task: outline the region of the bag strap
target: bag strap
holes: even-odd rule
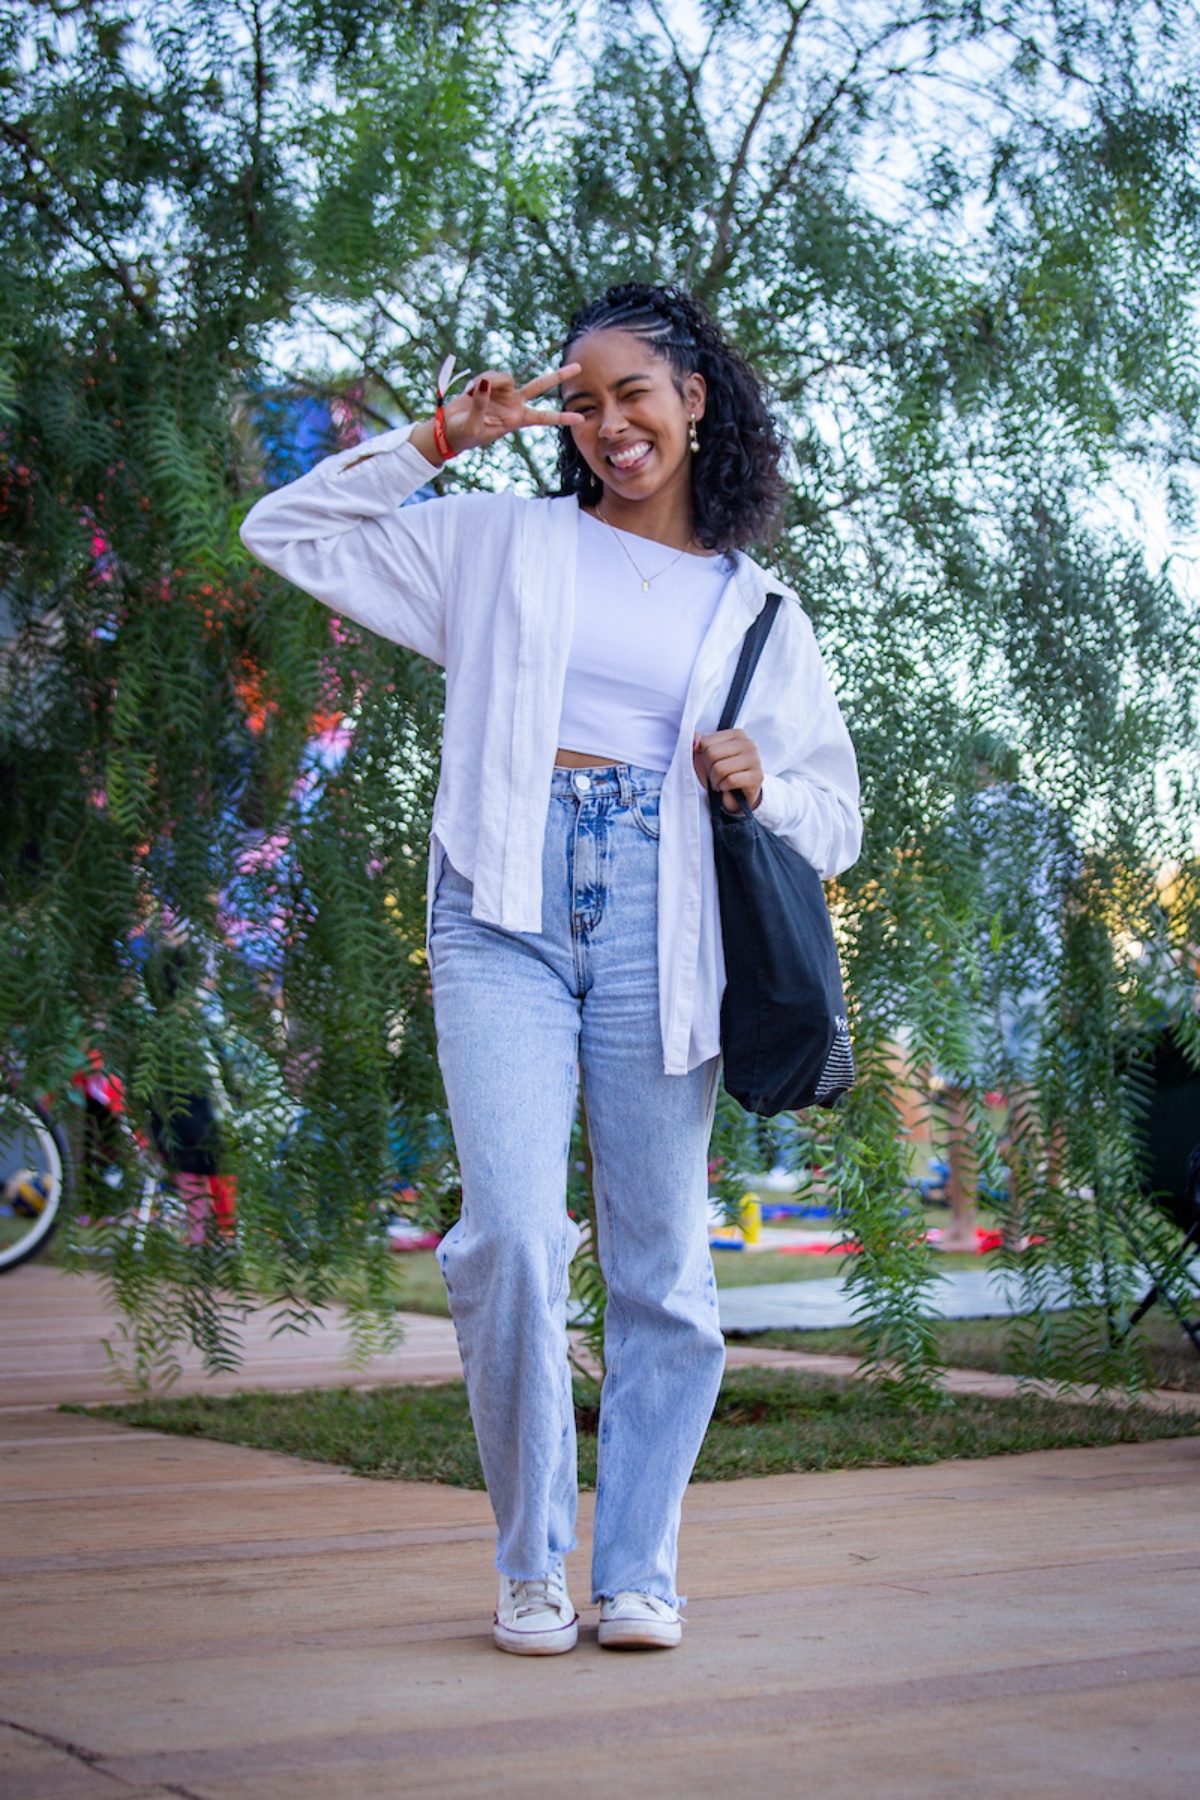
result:
[[[769,593],[762,609],[745,634],[737,666],[717,728],[722,731],[729,729],[736,720],[757,665],[783,599],[780,593]]]

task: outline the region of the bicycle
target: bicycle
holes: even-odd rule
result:
[[[5,1273],[42,1251],[57,1229],[72,1182],[72,1164],[65,1136],[44,1107],[8,1096],[0,1098],[0,1274]]]
[[[164,1224],[192,1245],[204,1241],[209,1213],[219,1236],[230,1240],[235,1232],[236,1190],[231,1177],[196,1170],[197,1145],[185,1138],[181,1145],[165,1141],[169,1133],[161,1121],[153,1121],[149,1133],[138,1129],[127,1114],[123,1082],[104,1070],[94,1051],[71,1078],[71,1088],[82,1109],[83,1178],[95,1195],[110,1190],[98,1217],[77,1221],[86,1230],[102,1223],[102,1233],[128,1233],[139,1250],[154,1223]],[[75,1173],[66,1136],[44,1103],[27,1101],[0,1089],[0,1275],[40,1253],[63,1219],[65,1202],[72,1197]],[[179,1120],[172,1120],[171,1136],[202,1131],[208,1116],[194,1096]],[[95,1253],[103,1244],[93,1233],[85,1251]]]

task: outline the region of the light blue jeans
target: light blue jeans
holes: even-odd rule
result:
[[[438,1042],[463,1184],[463,1213],[437,1253],[446,1280],[487,1488],[498,1525],[497,1567],[514,1578],[536,1578],[575,1546],[576,1442],[566,1331],[569,1264],[580,1237],[566,1211],[566,1163],[581,1074],[593,1158],[598,1250],[608,1289],[593,1562],[593,1600],[632,1588],[673,1604],[680,1505],[720,1386],[724,1355],[707,1233],[707,1154],[718,1076],[717,1058],[684,1077],[664,1076],[657,983],[658,773],[620,765],[593,771],[555,770],[545,835],[543,931],[517,934],[471,919],[471,884],[444,861],[433,908],[430,951]]]

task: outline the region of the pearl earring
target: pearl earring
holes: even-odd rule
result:
[[[700,445],[696,422],[694,415],[689,415],[689,433],[688,431],[690,451],[694,454],[698,453]]]

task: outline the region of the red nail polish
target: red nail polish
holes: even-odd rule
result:
[[[481,394],[487,394],[490,390],[490,384],[485,378],[478,383],[478,389]]]

